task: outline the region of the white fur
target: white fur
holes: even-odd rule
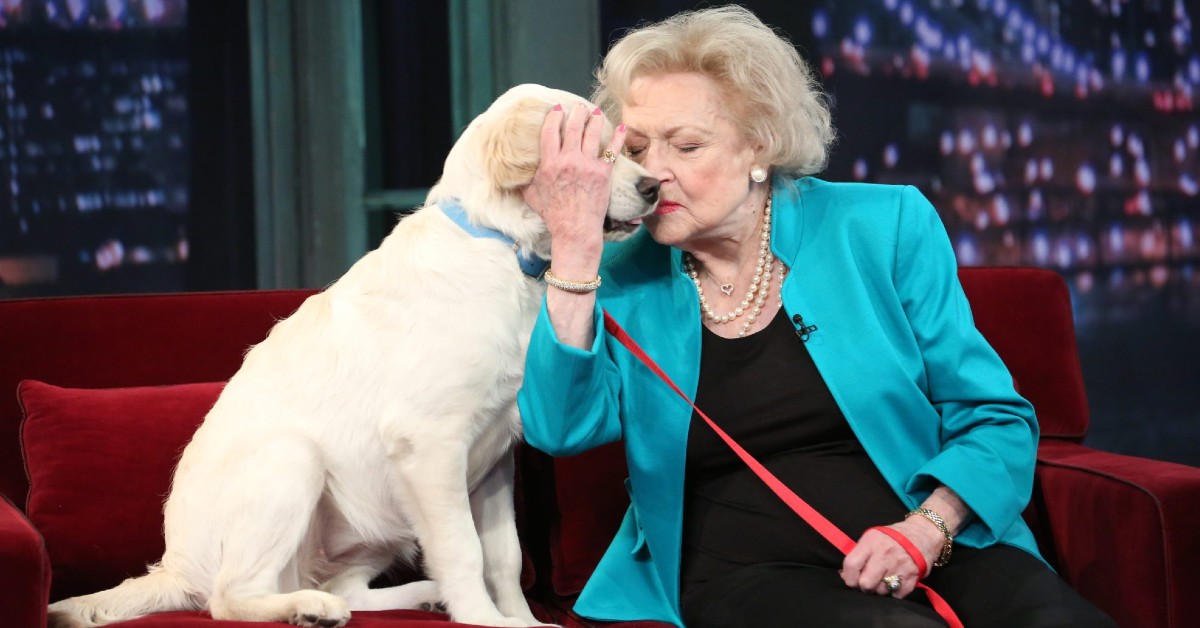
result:
[[[523,378],[524,355],[545,287],[519,271],[512,248],[495,239],[473,238],[444,215],[437,203],[456,197],[473,222],[508,233],[522,248],[548,255],[549,237],[540,219],[522,200],[520,191],[536,170],[541,122],[553,104],[571,105],[582,98],[531,84],[511,89],[470,125],[448,155],[442,179],[431,191],[425,207],[399,223],[383,243],[326,290],[311,297],[250,351],[182,455],[165,508],[166,552],[149,573],[106,591],[51,604],[51,626],[95,626],[168,610],[208,609],[215,619],[284,622],[306,626],[343,626],[353,610],[416,608],[444,602],[455,621],[494,626],[536,626],[519,585],[521,559],[513,514],[513,446],[522,432],[514,398]],[[638,219],[654,207],[634,189],[647,173],[623,157],[614,168],[609,216],[621,220]],[[368,583],[398,558],[413,558],[420,547],[429,580],[385,589],[368,589]]]

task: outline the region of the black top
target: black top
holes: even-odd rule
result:
[[[726,339],[704,329],[696,405],[798,495],[855,540],[869,527],[898,522],[907,510],[882,477],[850,427],[783,309],[763,331],[741,338]],[[688,440],[681,586],[703,582],[737,567],[756,563],[786,561],[839,569],[843,555],[786,506],[697,415],[693,417]]]

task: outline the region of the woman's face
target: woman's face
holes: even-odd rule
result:
[[[694,73],[673,73],[637,78],[631,85],[630,101],[623,103],[622,120],[628,127],[626,149],[633,159],[648,169],[651,175],[661,180],[660,199],[656,213],[644,221],[655,241],[691,251],[703,247],[708,240],[739,239],[756,234],[760,209],[765,200],[761,193],[753,196],[749,171],[755,165],[756,149],[739,134],[717,84],[705,75]]]

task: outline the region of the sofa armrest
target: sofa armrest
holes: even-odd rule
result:
[[[1044,441],[1039,449],[1035,489],[1035,527],[1040,529],[1044,552],[1067,582],[1124,627],[1149,626],[1172,628],[1200,625],[1200,597],[1194,594],[1195,583],[1200,581],[1200,500],[1200,469],[1178,464],[1102,452],[1071,442]]]
[[[48,554],[42,538],[26,517],[5,497],[0,494],[0,566],[0,614],[4,625],[37,627],[45,625],[51,578],[51,568]]]

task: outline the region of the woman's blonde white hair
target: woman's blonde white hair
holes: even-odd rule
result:
[[[778,34],[747,9],[739,6],[725,6],[680,13],[665,20],[632,29],[613,45],[596,74],[596,84],[592,99],[612,120],[620,121],[622,104],[629,101],[631,85],[639,77],[690,71],[708,76],[720,86],[729,113],[745,139],[762,146],[760,161],[794,177],[823,171],[834,134],[827,97],[809,66],[786,38]]]

